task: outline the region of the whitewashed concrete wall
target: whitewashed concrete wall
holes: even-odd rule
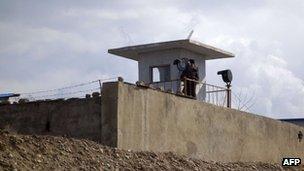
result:
[[[199,72],[199,81],[201,82],[205,82],[206,72],[206,65],[205,61],[201,55],[192,52],[185,49],[168,49],[168,50],[149,52],[144,53],[140,54],[140,58],[138,67],[139,75],[139,81],[143,81],[146,83],[150,83],[151,79],[151,73],[150,67],[156,66],[169,65],[170,65],[171,80],[175,80],[180,78],[181,73],[173,63],[175,59],[180,59],[185,58],[194,59],[197,66],[198,66]],[[205,97],[205,91],[202,91],[200,85],[197,90],[199,98],[200,97]],[[173,91],[175,91],[180,88],[180,83],[178,82],[174,82],[173,85]],[[170,83],[165,84],[165,88],[171,86]],[[163,85],[160,84],[158,85],[163,86]]]

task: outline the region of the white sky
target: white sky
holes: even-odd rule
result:
[[[193,1],[189,0],[165,1],[158,0],[148,1],[135,0],[131,1],[101,1],[97,0],[79,1],[38,1],[30,0],[24,1],[0,0],[0,92],[25,92],[59,87],[65,85],[115,76],[123,76],[127,81],[134,82],[137,78],[137,66],[136,62],[107,54],[107,49],[121,46],[186,38],[190,30],[194,30],[193,39],[227,50],[237,55],[235,59],[215,60],[207,62],[207,82],[215,84],[223,84],[216,72],[222,69],[230,68],[234,74],[233,88],[234,92],[255,97],[255,103],[251,111],[258,114],[276,118],[304,117],[304,74],[303,70],[304,62],[304,21],[304,1],[299,0],[285,1],[281,0],[253,1],[234,0],[230,1]]]

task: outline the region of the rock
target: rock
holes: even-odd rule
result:
[[[100,148],[99,151],[101,153],[105,152],[104,151],[104,150]]]
[[[115,148],[107,147],[91,141],[85,140],[78,140],[70,138],[47,136],[15,135],[13,136],[9,134],[8,135],[0,134],[0,148],[5,149],[6,150],[0,150],[0,170],[12,170],[15,168],[24,168],[24,170],[121,170],[190,170],[261,170],[267,170],[272,171],[284,169],[278,164],[258,163],[250,162],[252,163],[233,162],[235,163],[208,162],[198,159],[187,158],[187,157],[178,155],[172,152],[162,153],[146,152],[148,151],[139,152],[128,150],[122,150]],[[24,143],[18,143],[21,138]],[[18,142],[16,147],[13,142]]]

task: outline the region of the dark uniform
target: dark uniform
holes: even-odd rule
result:
[[[184,82],[184,86],[183,93],[184,93],[189,96],[196,97],[196,86],[198,79],[199,81],[198,72],[198,68],[194,63],[194,61],[192,61],[188,63],[185,70],[182,72],[181,76],[181,80],[185,81]]]

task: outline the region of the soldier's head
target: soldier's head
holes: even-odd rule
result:
[[[189,62],[191,66],[195,65],[195,61],[192,59],[190,59]]]

